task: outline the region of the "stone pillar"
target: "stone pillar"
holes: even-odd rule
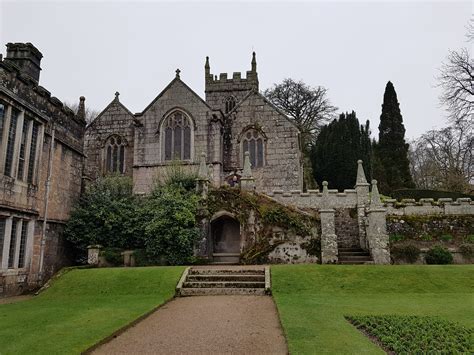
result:
[[[121,254],[123,257],[123,266],[127,267],[131,267],[135,266],[135,263],[134,250],[126,250],[121,253]]]
[[[320,211],[321,223],[321,261],[323,264],[338,263],[338,254],[337,237],[335,231],[335,210],[329,207],[328,185],[327,181],[323,181],[323,193],[321,207]]]
[[[359,233],[360,247],[365,250],[369,247],[367,245],[366,232],[366,208],[369,204],[369,188],[370,184],[367,182],[363,166],[362,160],[358,160],[358,165],[356,181],[355,189],[357,194],[357,210]]]
[[[243,172],[242,176],[240,180],[240,184],[241,190],[246,191],[254,191],[255,189],[255,180],[252,175],[249,153],[247,150],[244,155],[244,165]]]
[[[202,151],[200,158],[200,163],[198,172],[198,176],[196,179],[196,191],[202,195],[203,199],[207,199],[208,190],[209,184],[209,172],[208,168],[206,164],[206,154]]]
[[[386,211],[381,202],[377,186],[377,181],[372,179],[372,191],[368,215],[367,239],[369,250],[375,264],[390,264],[389,237],[386,231]]]
[[[196,191],[202,195],[199,204],[196,219],[199,222],[201,238],[196,243],[194,249],[194,255],[205,258],[209,257],[209,229],[208,203],[207,202],[209,183],[209,170],[206,164],[206,155],[203,151],[200,158],[200,164],[196,181]]]
[[[100,261],[99,256],[100,258],[100,251],[102,247],[101,245],[91,245],[87,247],[88,251],[88,264],[91,265],[95,266],[99,266]]]

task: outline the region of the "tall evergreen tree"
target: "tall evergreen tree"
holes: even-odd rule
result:
[[[393,84],[389,81],[386,86],[384,96],[382,107],[382,113],[380,117],[379,132],[379,139],[374,148],[374,176],[379,182],[379,188],[383,193],[390,194],[391,191],[401,188],[413,188],[414,184],[410,173],[408,155],[408,145],[405,141],[405,128],[403,124],[403,119],[401,114],[397,97]]]
[[[355,112],[351,113],[341,114],[339,118],[334,120],[327,125],[322,127],[321,131],[311,151],[311,158],[314,169],[313,173],[317,183],[321,186],[322,181],[327,180],[331,188],[336,188],[339,190],[354,188],[357,170],[357,160],[362,159],[370,180],[371,149],[369,121],[364,125],[360,125]]]

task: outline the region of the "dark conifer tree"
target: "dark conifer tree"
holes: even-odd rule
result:
[[[371,149],[369,121],[364,125],[360,125],[355,113],[351,113],[341,114],[339,118],[334,120],[327,125],[322,127],[321,131],[311,152],[311,158],[313,166],[313,174],[320,187],[323,181],[328,180],[330,188],[337,188],[339,191],[347,188],[354,188],[357,170],[357,160],[362,159],[370,180]]]
[[[392,191],[401,188],[413,188],[414,184],[409,170],[408,149],[408,145],[405,141],[405,129],[396,94],[393,84],[389,81],[386,86],[383,101],[379,127],[379,139],[374,148],[374,176],[379,182],[378,186],[382,193],[388,194]]]

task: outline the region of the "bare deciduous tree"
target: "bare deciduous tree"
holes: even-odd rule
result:
[[[327,96],[327,89],[321,86],[313,88],[301,81],[297,82],[287,77],[281,84],[276,84],[271,88],[264,91],[264,95],[277,107],[287,114],[291,118],[295,121],[301,132],[303,146],[306,148],[314,142],[321,127],[331,119],[335,118],[335,114],[337,107],[333,106]]]
[[[97,117],[100,112],[96,110],[89,108],[86,104],[85,109],[85,119],[88,126],[96,117]],[[77,113],[79,107],[79,103],[74,103],[64,102],[64,105],[71,109],[74,113]]]
[[[410,160],[413,177],[417,186],[421,188],[440,189],[462,192],[472,192],[474,184],[474,124],[470,121],[461,121],[463,122],[454,123],[447,127],[439,130],[431,130],[411,144]]]
[[[443,92],[440,98],[441,103],[444,105],[449,113],[449,117],[453,122],[457,122],[465,120],[472,120],[474,115],[474,61],[470,54],[470,50],[465,47],[458,51],[450,51],[446,62],[443,63],[438,78],[438,86],[442,87]],[[468,26],[468,31],[466,36],[469,42],[474,42],[474,25],[472,19]]]

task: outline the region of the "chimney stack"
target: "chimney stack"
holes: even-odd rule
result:
[[[7,43],[7,52],[4,61],[13,64],[19,68],[20,72],[27,75],[32,79],[33,79],[37,85],[39,82],[40,73],[41,69],[40,65],[42,57],[43,57],[40,51],[34,46],[30,43]]]

